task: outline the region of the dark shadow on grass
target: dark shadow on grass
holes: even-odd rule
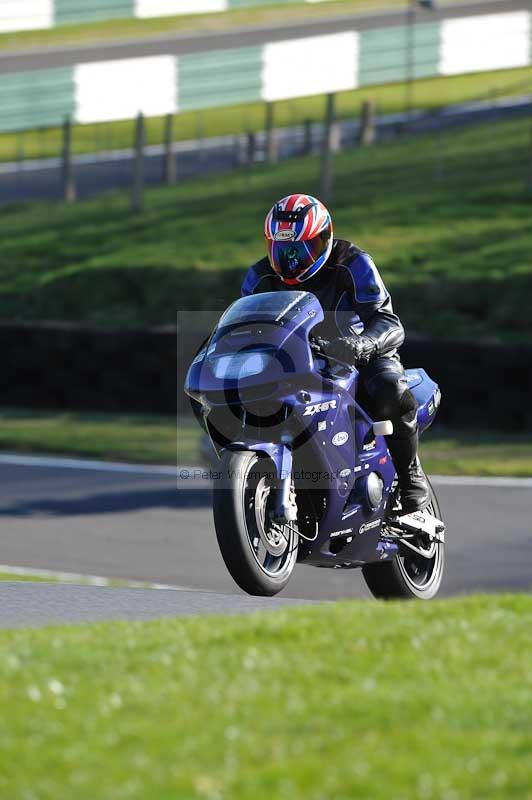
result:
[[[0,294],[0,316],[30,320],[47,318],[87,322],[131,329],[146,326],[175,325],[177,312],[208,310],[221,314],[239,294],[244,273],[242,269],[210,270],[141,267],[99,269],[96,282],[91,271],[59,279],[27,293]],[[501,256],[490,261],[490,242],[481,236],[469,238],[468,251],[477,251],[487,270],[477,278],[460,278],[460,243],[447,234],[431,257],[432,264],[456,263],[456,270],[435,269],[432,273],[423,273],[422,265],[400,265],[401,274],[382,270],[393,296],[394,303],[408,331],[445,338],[468,337],[486,337],[505,340],[511,335],[532,339],[532,307],[522,300],[532,292],[532,273],[520,272],[512,274],[512,263],[519,263],[519,249],[515,243],[508,242],[508,262]],[[488,269],[497,269],[501,275],[489,274]],[[412,283],[408,278],[410,273],[415,279]]]
[[[222,311],[239,295],[244,273],[243,269],[208,270],[149,267],[111,267],[78,272],[36,287],[30,291],[0,292],[0,317],[27,320],[57,319],[133,328],[142,325],[176,324],[177,310],[187,309],[193,311],[205,309]]]

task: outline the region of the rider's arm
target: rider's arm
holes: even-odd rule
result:
[[[241,297],[247,296],[253,294],[257,283],[255,271],[253,266],[248,269],[243,282],[241,286]]]
[[[361,319],[364,323],[364,331],[363,335],[375,343],[375,355],[379,356],[386,355],[396,350],[403,344],[405,337],[404,329],[397,315],[390,309],[380,307],[373,310],[369,315],[365,321],[362,315],[360,315]]]
[[[343,349],[345,360],[350,355],[353,361],[368,361],[375,357],[390,354],[400,347],[404,340],[404,330],[398,316],[394,313],[390,296],[372,259],[367,253],[360,252],[346,268],[346,291],[357,314],[364,327],[362,335],[346,336],[337,341],[336,350]]]
[[[276,287],[272,285],[272,281],[275,277],[267,258],[263,258],[248,269],[241,287],[241,296],[246,296],[262,292],[270,291]]]

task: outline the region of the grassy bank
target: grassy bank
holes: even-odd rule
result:
[[[0,414],[0,451],[30,454],[50,454],[99,459],[174,465],[196,465],[201,463],[199,451],[201,430],[193,420],[168,418],[129,415],[66,413],[43,413],[3,410]],[[421,453],[425,469],[431,474],[532,477],[532,435],[474,431],[450,431],[434,429],[427,432],[422,438]]]
[[[529,340],[532,326],[532,307],[521,300],[530,293],[532,238],[530,222],[531,196],[527,189],[525,165],[529,162],[529,124],[526,120],[450,131],[436,138],[429,136],[341,153],[336,160],[335,195],[331,207],[338,237],[350,238],[372,253],[393,295],[396,306],[408,330],[443,336]],[[273,168],[262,166],[224,176],[191,181],[175,187],[147,191],[145,212],[131,214],[128,195],[115,193],[71,206],[38,203],[4,209],[0,221],[0,318],[84,320],[115,325],[175,323],[177,308],[223,310],[238,293],[246,266],[263,255],[262,222],[266,209],[279,197],[296,190],[319,192],[319,161],[314,157],[290,160]]]
[[[0,412],[0,450],[12,452],[77,456],[98,459],[167,464],[175,465],[177,444],[175,418],[143,415],[120,415],[100,413],[68,413],[25,411],[14,409],[5,409]],[[200,430],[196,431],[191,420],[186,425],[180,426],[180,449],[188,457],[194,452],[196,464]]]
[[[532,778],[530,713],[532,682],[528,658],[532,642],[532,598],[521,594],[404,605],[347,602],[239,617],[211,617],[143,623],[116,623],[32,630],[0,631],[0,645],[7,655],[0,662],[0,696],[4,710],[1,743],[0,791],[6,798],[39,796],[39,800],[135,798],[209,800],[281,800],[438,798],[503,800],[528,797]]]
[[[528,92],[532,75],[532,67],[418,80],[412,84],[412,106],[431,113],[451,104],[480,100],[494,100],[498,97],[520,95]],[[176,141],[261,131],[265,126],[265,103],[257,103],[179,113],[175,120],[174,137]],[[0,134],[0,162],[34,158],[57,157],[62,153],[62,127]],[[132,148],[134,140],[134,120],[126,120],[73,126],[72,151],[78,154],[107,150]],[[401,84],[394,83],[338,93],[336,113],[339,119],[358,117],[364,100],[373,99],[380,114],[403,113],[406,104],[405,89]],[[301,125],[307,120],[322,122],[324,115],[324,97],[316,96],[276,102],[275,107],[275,124],[279,127]],[[146,120],[146,143],[157,146],[165,141],[165,117],[153,117]]]

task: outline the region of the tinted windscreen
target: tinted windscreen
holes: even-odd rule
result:
[[[294,291],[261,293],[241,298],[234,303],[225,313],[220,320],[218,327],[232,325],[242,320],[261,319],[266,319],[278,322],[291,319],[302,311],[313,299],[313,295],[307,292]]]

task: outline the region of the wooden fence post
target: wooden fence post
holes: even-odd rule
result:
[[[528,162],[529,160],[528,167],[528,191],[532,196],[532,116],[530,116],[529,125],[529,157]]]
[[[21,167],[24,159],[24,131],[20,131],[17,136],[17,161]]]
[[[304,132],[303,151],[304,155],[311,155],[312,151],[313,144],[312,129],[312,121],[309,119],[304,119]]]
[[[246,160],[246,166],[252,166],[255,160],[256,150],[256,134],[253,132],[249,132],[247,135]]]
[[[134,156],[133,173],[132,200],[132,210],[138,212],[143,209],[144,199],[144,156],[145,134],[144,115],[140,111],[136,119],[135,130]]]
[[[177,174],[176,153],[175,152],[173,138],[174,118],[173,114],[168,114],[165,121],[165,144],[164,167],[164,182],[168,185],[176,184]]]
[[[63,199],[67,203],[72,203],[76,201],[76,187],[74,177],[72,158],[72,126],[70,118],[67,116],[63,124],[62,170]]]
[[[332,198],[333,188],[333,162],[334,152],[339,149],[339,130],[334,118],[335,114],[335,94],[328,94],[326,100],[326,109],[321,152],[320,187],[321,198],[325,202],[330,202]]]
[[[271,102],[266,102],[266,117],[265,121],[266,139],[266,161],[268,165],[272,165],[276,163],[278,159],[277,137],[274,125],[274,104]]]
[[[359,135],[359,146],[367,146],[373,144],[375,141],[375,106],[374,102],[370,100],[367,100],[363,103],[361,115]]]
[[[207,155],[205,144],[205,123],[203,111],[201,109],[196,112],[196,143],[199,163],[204,163]]]

